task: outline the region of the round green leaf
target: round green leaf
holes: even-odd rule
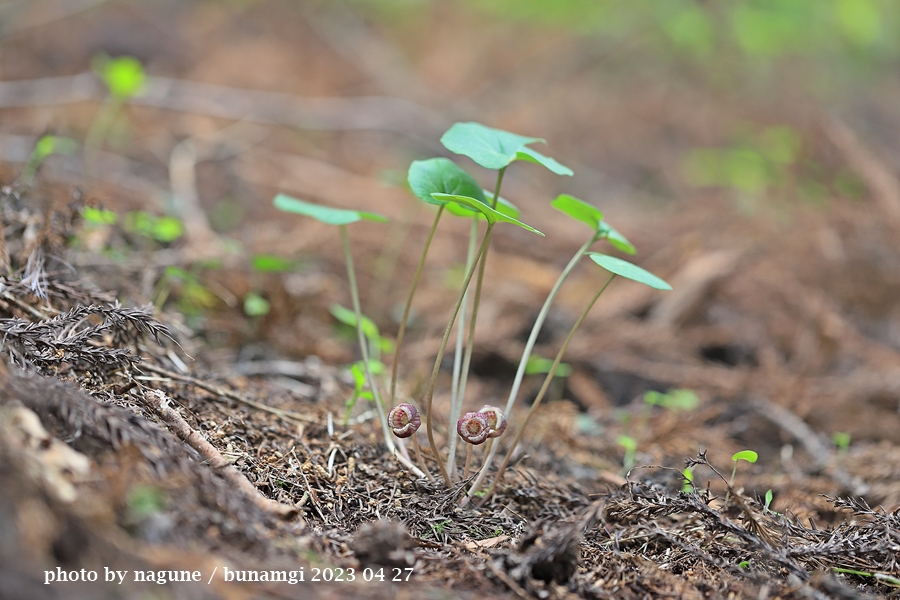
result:
[[[742,460],[746,461],[750,463],[755,463],[758,459],[758,453],[754,451],[750,450],[744,450],[734,454],[731,459],[735,462]]]
[[[550,203],[553,207],[570,217],[587,225],[592,229],[596,231],[600,231],[603,220],[603,213],[598,209],[592,205],[576,197],[566,194],[562,194]]]
[[[467,173],[450,160],[446,158],[434,158],[426,160],[413,161],[408,171],[408,182],[414,194],[419,198],[431,204],[443,204],[431,197],[431,193],[440,193],[469,196],[485,202],[484,194],[480,185]]]
[[[652,288],[662,290],[672,290],[671,286],[666,282],[660,278],[630,262],[615,257],[594,252],[590,252],[589,255],[594,262],[605,269],[615,274],[644,284]]]
[[[456,195],[438,194],[432,194],[436,199],[441,200],[458,203],[480,211],[487,219],[490,223],[503,222],[511,223],[539,235],[544,236],[543,233],[528,225],[518,220],[490,207],[490,206],[470,197]]]
[[[311,217],[323,223],[333,225],[344,225],[363,220],[369,220],[379,222],[387,222],[388,218],[376,213],[328,207],[300,200],[284,194],[278,194],[273,201],[274,206],[279,210]]]
[[[115,98],[127,99],[137,95],[143,87],[146,78],[142,64],[137,58],[130,56],[123,56],[108,60],[103,67],[102,77],[110,92]]]
[[[554,159],[546,156],[528,147],[524,147],[517,152],[517,159],[536,163],[542,165],[555,174],[560,175],[572,176],[574,172]]]
[[[455,153],[467,156],[480,165],[489,169],[500,169],[507,166],[516,159],[519,151],[523,149],[525,145],[536,142],[544,142],[542,139],[522,136],[473,122],[460,122],[453,125],[441,138],[441,143],[449,150]]]

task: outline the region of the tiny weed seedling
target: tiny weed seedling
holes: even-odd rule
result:
[[[757,452],[750,450],[744,450],[736,453],[732,456],[733,466],[733,470],[730,478],[728,482],[728,491],[725,498],[725,504],[727,505],[730,498],[730,492],[733,487],[738,465],[740,461],[745,461],[752,464],[757,462],[758,458]]]
[[[127,102],[142,92],[146,82],[146,76],[141,62],[136,58],[129,56],[111,58],[104,53],[95,57],[92,65],[94,70],[106,86],[109,92],[108,96],[93,122],[86,136],[85,145],[89,148],[99,148],[108,138],[112,125]]]
[[[72,155],[78,150],[78,144],[74,139],[51,135],[44,135],[38,141],[27,160],[23,169],[19,177],[19,182],[26,186],[31,186],[39,169],[45,160],[51,155],[56,154]]]
[[[458,440],[468,444],[462,478],[468,478],[475,446],[484,445],[484,459],[463,501],[490,495],[501,478],[531,418],[543,400],[554,377],[566,375],[568,366],[560,364],[566,348],[593,305],[616,276],[630,279],[660,290],[672,289],[665,281],[633,264],[616,257],[589,251],[594,242],[604,240],[623,253],[635,254],[634,245],[605,221],[602,213],[591,204],[563,193],[551,204],[568,217],[590,228],[590,235],[568,263],[544,303],[525,346],[505,408],[484,405],[480,410],[461,414],[473,349],[478,311],[485,283],[485,266],[495,227],[502,222],[542,236],[541,232],[521,220],[518,209],[499,195],[508,168],[516,161],[539,165],[558,175],[573,175],[570,169],[531,147],[543,139],[519,135],[475,123],[456,123],[440,139],[449,151],[468,157],[482,167],[497,172],[492,191],[484,190],[473,177],[446,157],[414,161],[408,170],[408,185],[415,196],[437,209],[415,270],[398,329],[387,393],[391,412],[385,416],[373,367],[379,366],[378,353],[390,351],[372,322],[362,315],[345,225],[364,219],[379,221],[385,219],[372,213],[332,209],[279,194],[274,200],[275,207],[340,227],[354,311],[343,309],[332,312],[342,322],[355,326],[363,360],[351,367],[355,383],[353,400],[371,396],[379,412],[388,449],[416,475],[431,477],[418,450],[416,429],[423,420],[430,450],[430,460],[436,463],[440,476],[449,488],[457,478],[456,461]],[[420,416],[415,406],[405,402],[395,406],[400,355],[413,302],[434,236],[445,213],[471,220],[469,249],[461,282],[435,358],[431,374],[419,406],[424,414]],[[553,361],[530,356],[556,294],[581,258],[586,255],[610,274],[578,319]],[[529,372],[545,373],[543,384],[510,445],[489,489],[485,493],[479,489],[500,446],[496,441],[506,429],[507,418],[517,398],[524,375]],[[448,425],[456,423],[457,436],[448,436],[448,452],[444,455],[435,438],[436,417],[433,406],[437,377],[455,325],[457,331]],[[402,440],[412,436],[421,470],[409,463]],[[396,453],[391,433],[401,441]]]
[[[339,229],[347,272],[357,334],[366,380],[372,394],[389,451],[396,456],[408,468],[424,478],[425,474],[412,464],[407,457],[396,452],[397,447],[392,438],[385,410],[372,369],[369,351],[369,347],[363,327],[363,320],[356,277],[347,229],[347,225],[361,221],[387,222],[387,217],[371,212],[332,208],[303,201],[284,194],[278,194],[273,201],[274,206],[279,210],[312,218],[324,224],[337,226]]]
[[[848,453],[851,440],[851,434],[844,432],[836,432],[832,434],[832,441],[834,445],[838,448],[838,452],[843,455]]]

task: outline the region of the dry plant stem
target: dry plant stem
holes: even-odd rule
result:
[[[519,442],[531,419],[539,406],[551,383],[564,354],[575,333],[578,329],[597,300],[617,275],[612,274],[585,308],[572,328],[560,349],[531,407],[517,433],[490,487],[484,497],[483,501],[490,497],[503,475]]]
[[[424,405],[426,410],[426,431],[430,446],[438,464],[442,476],[447,486],[451,487],[451,481],[437,448],[433,433],[433,412],[432,408],[434,392],[441,362],[447,346],[452,328],[460,309],[466,291],[473,276],[475,267],[485,252],[490,239],[493,224],[489,223],[480,247],[472,266],[467,273],[450,318],[442,338],[426,394]]]
[[[417,461],[421,470],[425,475],[429,481],[434,481],[434,477],[428,469],[424,461],[421,449],[415,432],[412,437],[413,441],[413,446]]]
[[[597,241],[599,236],[595,234],[576,252],[558,278],[545,301],[536,319],[520,360],[504,412],[509,419],[525,374],[526,366],[551,306],[561,287],[571,272],[593,243]],[[467,494],[462,500],[464,506],[479,489],[499,448],[499,444],[491,446],[487,452],[483,465]]]
[[[413,300],[431,243],[444,209],[443,205],[438,208],[431,228],[427,237],[421,257],[417,267],[401,320],[395,344],[395,349],[392,366],[390,386],[389,405],[393,407],[396,396],[396,387],[398,372],[399,357]]]
[[[463,378],[463,351],[465,344],[465,327],[466,315],[471,295],[467,288],[463,301],[463,306],[458,317],[457,336],[454,352],[454,362],[451,387],[451,406],[449,420],[450,424],[458,421],[462,413],[462,406],[465,393],[465,386],[460,384]],[[471,228],[466,263],[466,269],[471,268],[476,250],[476,243],[478,232],[478,219],[473,217]],[[452,477],[456,477],[456,450],[459,439],[457,436],[452,436],[449,442],[448,471]]]
[[[199,453],[209,467],[220,474],[231,484],[249,499],[261,510],[286,518],[294,516],[297,512],[294,507],[280,503],[264,496],[242,473],[232,466],[228,462],[201,434],[191,428],[181,415],[171,405],[171,400],[160,390],[147,389],[144,397],[155,411],[167,424],[179,438]]]

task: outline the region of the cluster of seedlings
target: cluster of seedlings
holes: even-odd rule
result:
[[[622,258],[589,251],[593,244],[603,239],[622,253],[635,254],[635,246],[604,220],[603,213],[591,204],[567,194],[558,195],[551,205],[570,218],[590,228],[590,234],[562,271],[535,320],[504,407],[486,406],[477,411],[462,413],[466,386],[473,350],[478,310],[485,282],[485,266],[494,227],[503,222],[542,236],[542,232],[520,220],[519,210],[499,194],[508,167],[517,160],[540,165],[558,175],[573,175],[569,168],[530,147],[545,140],[519,135],[471,122],[454,124],[441,138],[442,144],[451,152],[468,157],[481,166],[497,172],[493,190],[486,190],[468,173],[446,157],[414,161],[408,171],[408,185],[415,196],[437,209],[418,264],[399,327],[385,403],[376,375],[386,369],[379,361],[372,359],[372,324],[362,313],[346,225],[363,220],[383,222],[388,219],[372,212],[330,208],[280,194],[274,198],[275,208],[339,226],[353,306],[353,317],[344,320],[356,326],[362,361],[355,367],[358,383],[368,386],[367,394],[353,395],[373,399],[389,451],[414,474],[434,481],[433,467],[448,488],[456,481],[469,480],[474,446],[485,444],[484,459],[461,502],[465,504],[475,496],[489,496],[503,476],[516,447],[555,376],[568,345],[595,302],[617,275],[664,291],[672,288],[663,280]],[[398,360],[416,290],[430,246],[442,217],[447,214],[472,220],[465,274],[444,332],[425,393],[417,407],[411,402],[396,403]],[[507,428],[507,420],[517,400],[531,354],[554,299],[577,263],[586,255],[609,274],[579,316],[546,373],[542,387],[520,425],[490,486],[486,491],[481,488],[500,447],[498,440]],[[435,438],[435,418],[433,400],[440,367],[455,325],[457,329],[448,424],[456,423],[457,436],[449,436],[445,458]],[[424,420],[430,453],[424,457],[416,432]],[[461,476],[458,471],[457,454],[459,440],[468,445]],[[404,443],[411,438],[417,461],[413,463]]]

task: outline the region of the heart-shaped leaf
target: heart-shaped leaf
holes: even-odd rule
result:
[[[457,203],[477,210],[484,214],[484,215],[490,223],[505,222],[513,224],[544,237],[543,233],[528,225],[512,217],[508,216],[484,203],[469,197],[457,195],[437,194],[432,195],[437,199]]]
[[[446,209],[455,216],[468,217],[476,216],[479,218],[485,218],[483,213],[454,202],[450,202],[446,205]],[[497,203],[496,210],[501,213],[518,220],[521,213],[515,205],[504,198],[500,196]],[[489,190],[483,190],[485,201],[490,206],[492,194]]]
[[[607,240],[610,244],[620,251],[632,255],[636,254],[636,250],[633,244],[623,235],[605,221],[602,221],[600,225],[600,237]]]
[[[328,207],[300,200],[284,194],[279,194],[272,200],[275,207],[283,211],[311,217],[323,223],[333,225],[344,225],[363,220],[369,220],[379,222],[387,222],[388,218],[376,213]]]
[[[660,278],[630,262],[615,257],[594,252],[590,252],[589,255],[594,262],[605,269],[615,274],[644,284],[652,288],[662,290],[672,290],[671,286],[666,282]]]
[[[468,157],[485,168],[497,170],[505,167],[515,160],[524,160],[542,165],[557,174],[571,175],[572,171],[551,158],[545,156],[527,147],[528,144],[546,141],[540,138],[526,137],[473,122],[464,122],[455,124],[441,137],[441,142],[448,150]]]
[[[550,203],[553,207],[570,217],[587,225],[592,229],[596,231],[600,231],[603,220],[603,213],[598,209],[592,205],[576,197],[566,194],[562,194]]]
[[[542,165],[555,174],[560,175],[572,176],[574,171],[554,159],[546,156],[529,147],[524,147],[518,151],[516,158],[519,160],[524,160]]]
[[[430,195],[433,193],[440,193],[469,196],[485,202],[485,198],[481,186],[467,173],[450,160],[446,158],[434,158],[412,162],[408,173],[408,182],[414,194],[419,198],[431,204],[441,204]]]

